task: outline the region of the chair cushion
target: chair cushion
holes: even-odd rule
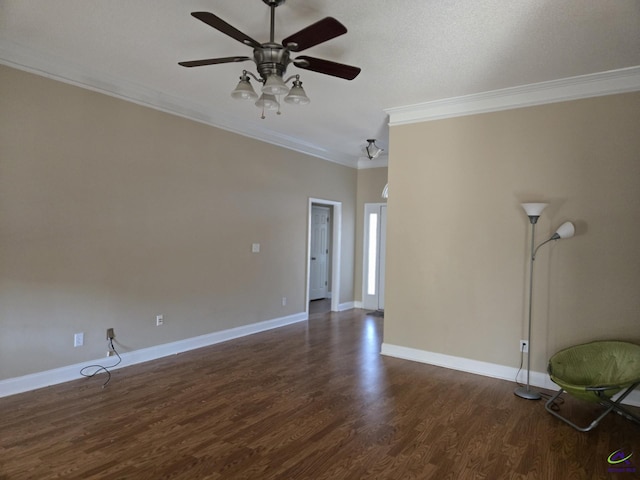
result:
[[[609,387],[616,386],[621,387],[608,389],[605,394],[608,398],[622,389],[640,381],[640,345],[621,341],[596,341],[567,348],[558,352],[549,359],[548,371],[552,380],[570,393],[586,400],[598,401],[598,396],[594,393],[585,389],[588,387]]]

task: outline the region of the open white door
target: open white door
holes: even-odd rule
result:
[[[340,305],[341,253],[342,223],[342,202],[316,198],[308,198],[308,205],[307,265],[306,288],[306,312],[309,313],[309,306],[311,287],[311,248],[313,216],[313,207],[318,206],[329,208],[331,215],[329,216],[328,229],[329,234],[327,263],[329,263],[329,290],[331,298],[331,311],[339,311]]]
[[[363,275],[363,308],[370,310],[384,310],[384,284],[386,265],[386,223],[387,205],[383,203],[378,204],[365,204],[365,209]]]
[[[329,263],[329,241],[330,207],[312,205],[311,221],[310,258],[309,300],[323,299],[328,297]]]

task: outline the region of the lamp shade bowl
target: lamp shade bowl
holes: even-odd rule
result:
[[[524,210],[528,216],[540,216],[542,212],[548,205],[547,203],[522,203],[521,205]]]
[[[288,93],[289,89],[280,76],[275,75],[271,75],[267,77],[267,78],[262,88],[262,92],[266,94],[277,95],[284,95]]]
[[[289,92],[289,93],[284,99],[285,103],[292,104],[306,105],[310,103],[310,101],[301,85],[295,85],[294,81],[294,85]]]
[[[231,94],[232,98],[240,100],[253,100],[258,98],[257,94],[254,90],[248,79],[241,79],[235,89]]]
[[[556,234],[559,239],[565,239],[573,237],[575,233],[575,227],[572,222],[568,221],[560,226],[555,232],[554,236],[555,238]]]
[[[255,105],[260,108],[264,108],[266,110],[278,110],[279,106],[279,103],[274,95],[263,93],[260,97],[256,102]]]

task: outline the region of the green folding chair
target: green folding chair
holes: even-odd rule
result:
[[[558,352],[551,357],[548,364],[548,372],[552,381],[561,387],[558,393],[546,403],[545,407],[548,412],[580,431],[585,432],[594,428],[610,411],[615,411],[632,421],[640,423],[639,417],[620,404],[640,383],[640,345],[621,341],[596,341],[567,348]],[[598,403],[606,409],[586,427],[580,427],[567,418],[558,413],[556,401],[565,392],[582,400]],[[620,392],[622,393],[615,401],[611,398]]]

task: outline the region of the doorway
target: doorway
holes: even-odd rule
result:
[[[340,255],[341,233],[342,203],[325,199],[309,198],[308,203],[307,264],[306,289],[306,314],[310,313],[310,301],[314,298],[330,298],[330,311],[339,311],[340,299]],[[326,281],[326,291],[322,288]],[[324,251],[324,258],[319,254]],[[326,234],[326,240],[322,239]],[[312,268],[312,262],[316,264]]]
[[[329,267],[330,253],[329,249],[330,239],[330,232],[331,208],[327,206],[313,205],[312,206],[310,250],[310,269],[309,292],[309,300],[314,301],[328,298],[329,294]]]
[[[386,256],[386,237],[387,207],[386,203],[365,204],[364,244],[363,253],[363,308],[369,310],[384,311]]]

